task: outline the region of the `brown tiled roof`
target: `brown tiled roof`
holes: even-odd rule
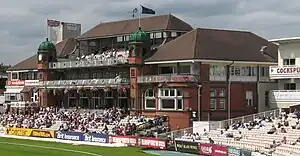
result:
[[[68,38],[60,42],[55,45],[57,54],[57,57],[63,57],[72,52],[74,49],[76,45],[76,40],[72,38]],[[35,54],[35,55],[28,58],[9,68],[8,71],[19,70],[23,70],[36,69],[38,61],[37,60],[37,54]]]
[[[278,46],[250,32],[234,31],[227,30],[205,29],[198,28],[191,31],[167,43],[160,48],[150,57],[145,62],[168,61],[193,59],[210,60],[220,60],[239,61],[262,62],[277,62],[277,52]],[[262,46],[267,46],[267,49],[264,54],[260,51]]]
[[[99,24],[88,31],[82,34],[82,35],[76,38],[80,40],[91,38],[99,38],[104,37],[121,35],[128,34],[132,33],[136,31],[138,27],[138,19],[129,19],[131,20],[127,20],[111,22]],[[151,31],[168,30],[189,31],[193,29],[189,24],[170,14],[166,14],[168,15],[155,16],[143,18],[140,19],[141,26],[144,32],[149,32]]]

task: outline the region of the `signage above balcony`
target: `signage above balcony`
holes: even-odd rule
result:
[[[146,75],[148,76],[139,76],[138,79],[138,83],[154,83],[171,82],[198,82],[196,75],[148,75],[150,76]]]
[[[272,79],[279,79],[296,78],[300,78],[300,67],[298,66],[282,66],[284,67],[276,66],[271,66],[269,70],[271,80]]]

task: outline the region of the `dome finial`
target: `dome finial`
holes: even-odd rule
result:
[[[48,37],[47,36],[46,41],[49,41]]]

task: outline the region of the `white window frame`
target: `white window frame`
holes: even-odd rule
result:
[[[254,66],[231,66],[230,69],[230,75],[233,76],[257,76],[257,68]],[[250,74],[250,75],[248,74],[249,72]]]
[[[226,110],[226,102],[227,104],[226,98],[219,98],[219,109],[222,110]],[[220,101],[224,100],[224,103],[223,103]],[[222,106],[222,107],[221,108],[221,106]]]
[[[172,88],[160,88],[158,91],[158,100],[159,110],[163,110],[182,111],[184,108],[184,100],[182,91],[180,89]],[[173,109],[171,108],[163,108],[163,105],[162,100],[163,100],[166,99],[170,100],[170,99],[174,100],[174,105]],[[182,109],[178,109],[178,103],[179,105],[178,101],[181,100]],[[171,90],[175,91],[174,92],[174,96],[170,96]],[[165,95],[166,91],[168,92],[168,96]],[[181,95],[178,95],[178,92],[181,92]]]
[[[249,106],[253,106],[253,91],[246,91],[246,105]]]
[[[19,72],[11,72],[11,80],[19,80]],[[17,76],[17,78],[15,78],[17,79],[13,78],[13,74],[16,74]]]
[[[144,93],[144,108],[148,110],[152,110],[156,109],[156,106],[152,107],[147,107],[147,100],[154,100],[154,103],[156,102],[155,99],[156,100],[155,96],[155,92],[154,89],[147,89]],[[149,91],[153,92],[152,96],[149,95]]]

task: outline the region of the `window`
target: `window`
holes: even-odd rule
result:
[[[295,59],[283,59],[283,65],[295,65]]]
[[[163,110],[183,110],[183,95],[181,90],[177,89],[159,89],[159,96],[158,94],[159,102],[159,108]]]
[[[177,73],[175,71],[175,67],[171,66],[167,66],[163,67],[159,67],[159,74],[170,74]]]
[[[269,76],[269,67],[260,67],[260,76],[267,77]]]
[[[253,106],[253,91],[246,91],[246,105],[249,106]]]
[[[13,72],[12,74],[11,72],[11,79],[18,79],[18,73]]]
[[[145,109],[155,109],[156,105],[155,107],[155,101],[154,90],[152,89],[147,89],[144,94],[144,96],[145,100],[144,98]]]
[[[117,38],[117,42],[123,42],[123,36],[118,36]]]
[[[162,33],[160,32],[156,33],[155,34],[155,38],[158,38],[156,39],[162,38]]]
[[[178,37],[177,32],[171,32],[171,37],[177,37],[177,35]]]
[[[284,86],[284,90],[296,90],[296,83],[285,83]]]
[[[12,93],[9,93],[5,94],[5,101],[17,101],[21,100],[21,95],[20,94]]]
[[[226,89],[224,88],[211,88],[210,91],[210,110],[214,110],[213,111],[218,109],[223,110],[226,110],[226,100],[227,102],[226,94],[227,96],[226,91]],[[218,105],[218,108],[217,107]]]
[[[257,68],[255,67],[245,66],[241,67],[235,66],[231,66],[230,72],[232,76],[256,76],[257,74]]]
[[[190,74],[191,72],[191,70],[190,65],[183,65],[179,66],[179,73],[182,74]]]
[[[220,110],[226,110],[226,100],[224,97],[223,99],[219,99],[219,106]]]
[[[210,110],[216,110],[216,99],[210,99]]]
[[[226,74],[226,66],[222,65],[211,64],[210,67],[210,75],[219,76],[225,76]]]

